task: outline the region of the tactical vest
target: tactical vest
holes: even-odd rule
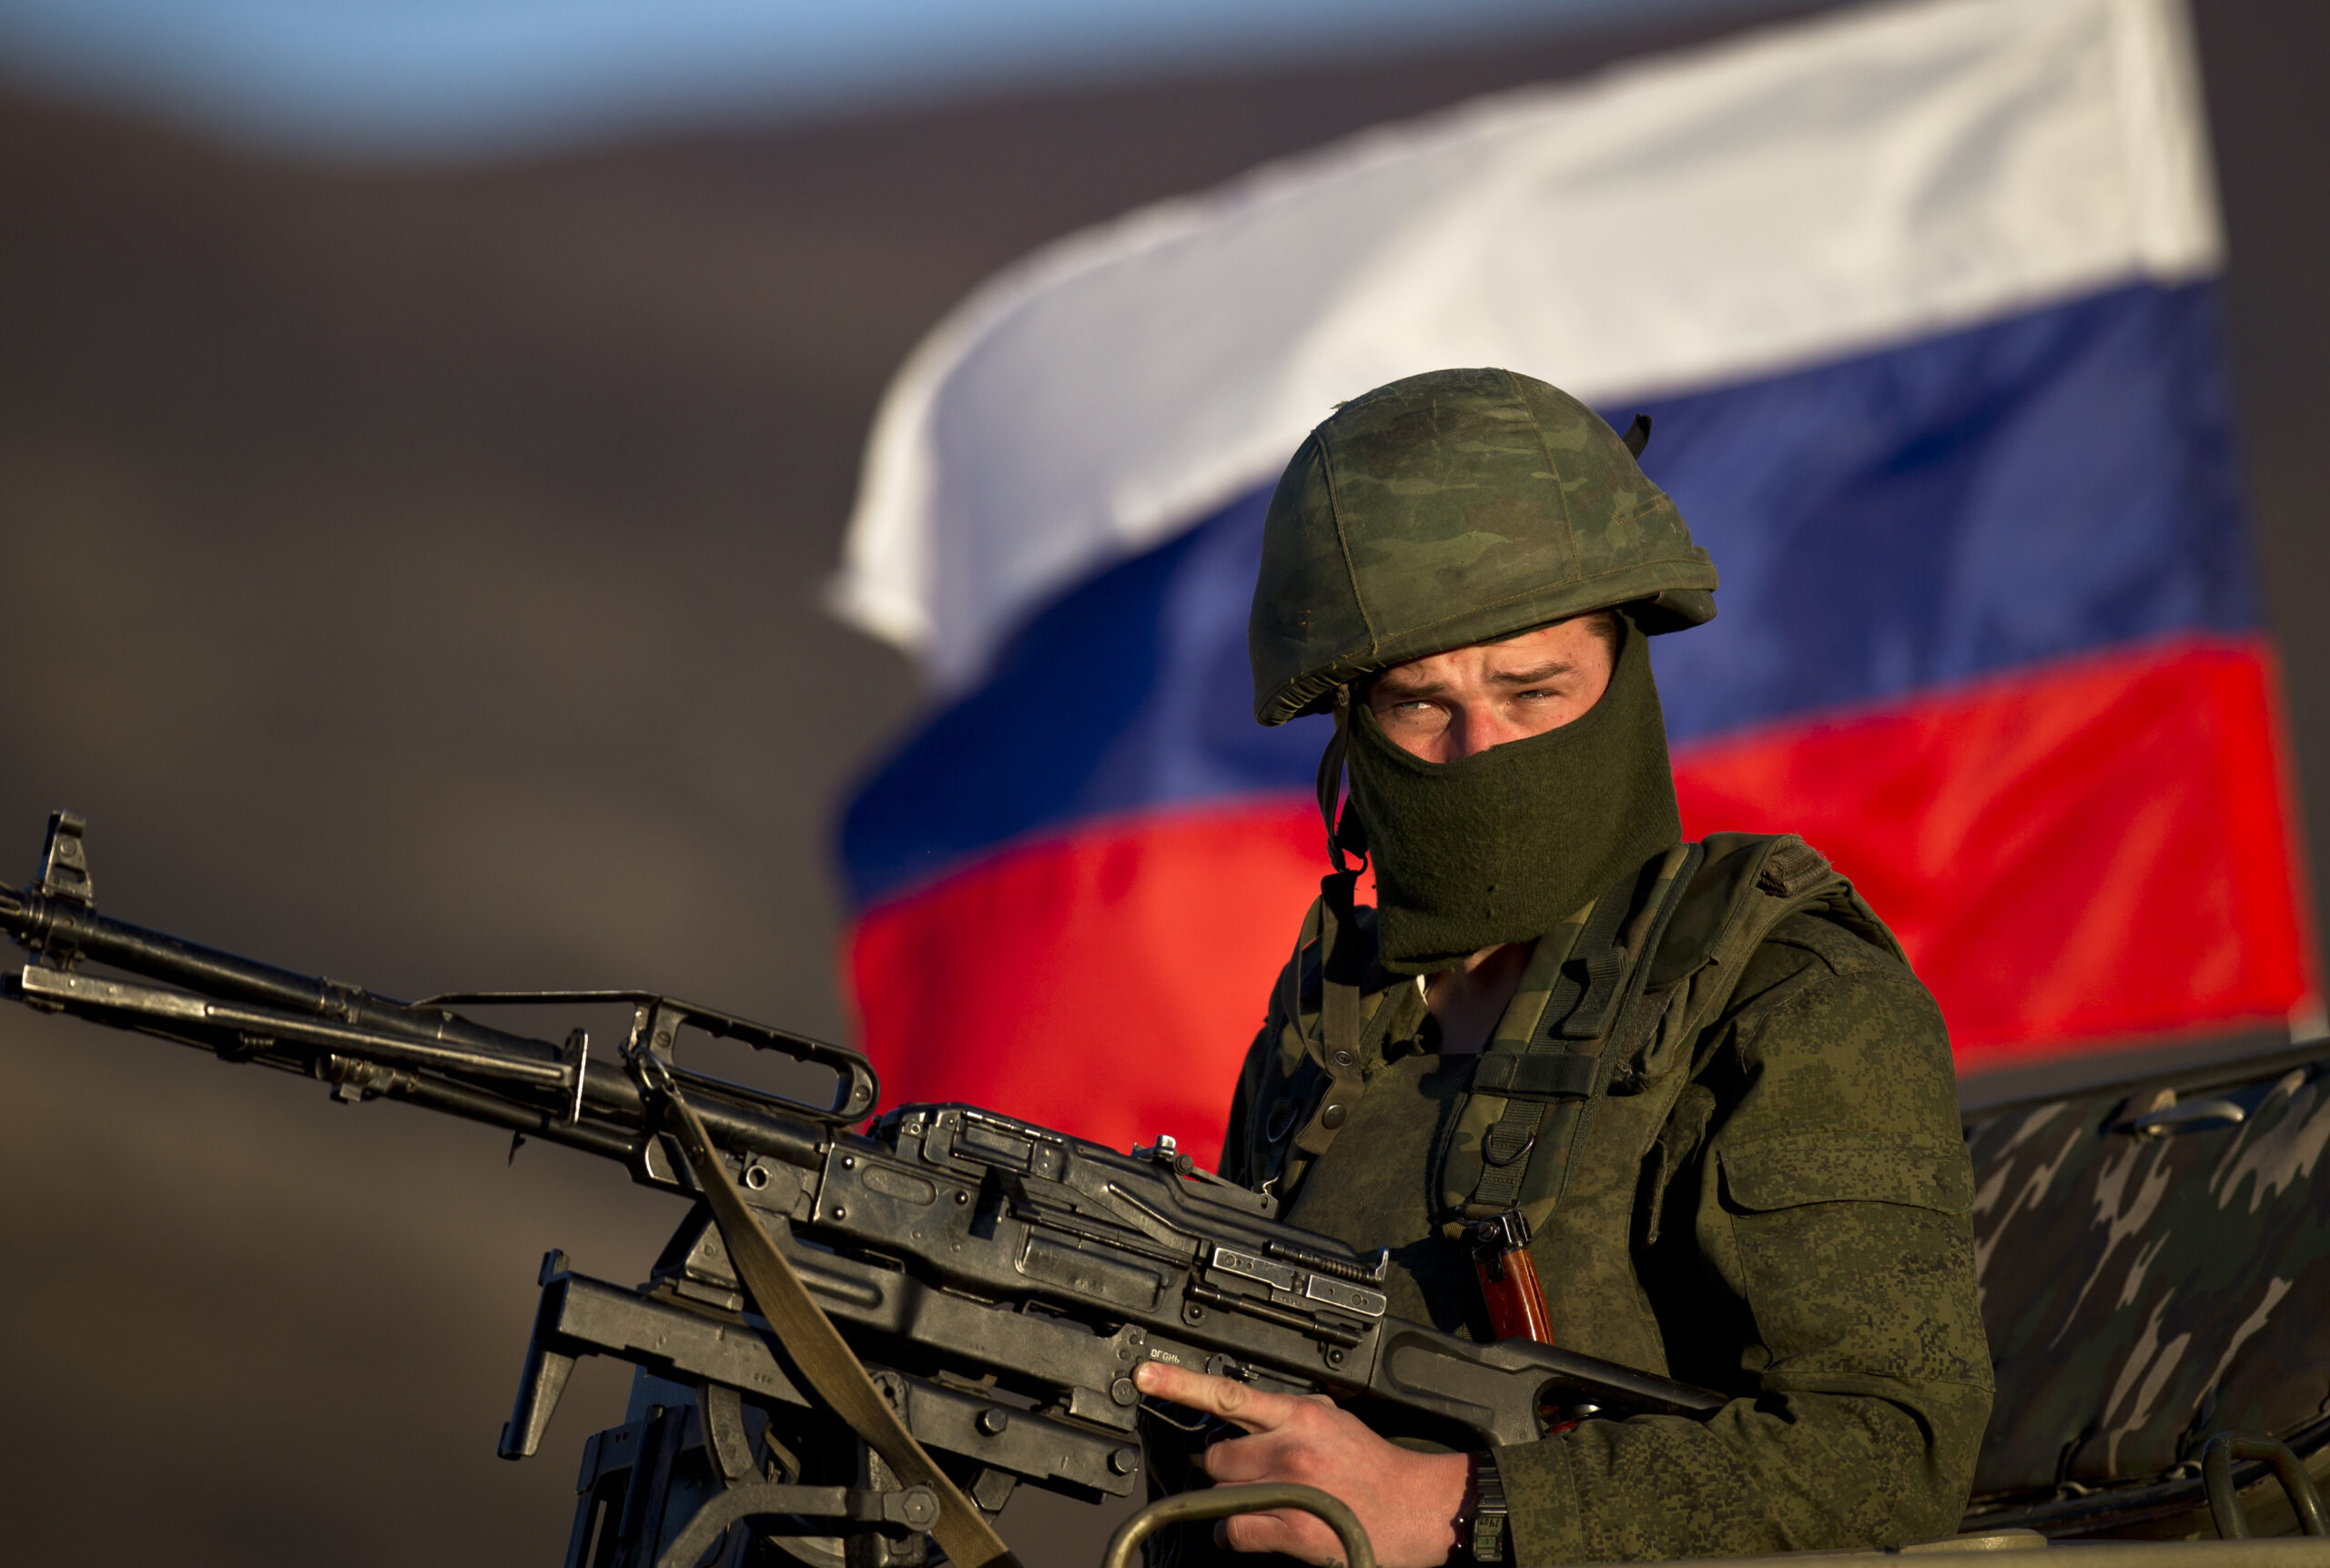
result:
[[[1537,943],[1496,1031],[1473,1064],[1464,1099],[1433,1157],[1438,1217],[1452,1242],[1465,1222],[1518,1207],[1530,1221],[1533,1254],[1546,1280],[1556,1343],[1653,1371],[1667,1371],[1657,1324],[1634,1270],[1635,1245],[1652,1242],[1666,1184],[1707,1132],[1716,1097],[1696,1082],[1726,1011],[1754,952],[1785,918],[1809,911],[1899,956],[1899,946],[1846,880],[1798,836],[1728,834],[1683,845],[1606,893]],[[1379,1061],[1396,1013],[1396,984],[1352,984],[1338,1009],[1336,969],[1358,969],[1347,952],[1335,963],[1332,914],[1314,906],[1299,942],[1281,1007],[1300,1042],[1299,1058],[1282,1043],[1279,1072],[1265,1074],[1243,1120],[1247,1177],[1291,1206],[1365,1088],[1364,1068]]]

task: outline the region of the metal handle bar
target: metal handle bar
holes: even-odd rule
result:
[[[1166,1526],[1181,1522],[1221,1519],[1240,1514],[1292,1508],[1310,1512],[1327,1523],[1337,1534],[1344,1550],[1345,1568],[1375,1568],[1375,1559],[1365,1530],[1348,1505],[1315,1487],[1282,1482],[1213,1487],[1164,1498],[1143,1508],[1116,1531],[1106,1550],[1100,1568],[1132,1568],[1135,1553],[1145,1539]]]
[[[2325,1525],[2323,1501],[2305,1468],[2286,1444],[2267,1437],[2228,1431],[2213,1436],[2203,1451],[2203,1477],[2211,1512],[2221,1539],[2249,1539],[2251,1533],[2232,1470],[2235,1461],[2266,1461],[2287,1496],[2304,1535],[2319,1537],[2330,1533]]]

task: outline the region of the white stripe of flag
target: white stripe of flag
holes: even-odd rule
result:
[[[2185,279],[2214,269],[2220,243],[2183,0],[1920,0],[1859,9],[1607,73],[1581,85],[1505,94],[1271,166],[1204,195],[1150,207],[1038,251],[979,288],[927,337],[898,372],[878,412],[832,604],[858,625],[917,651],[941,688],[962,688],[1026,614],[1071,583],[1169,537],[1269,480],[1334,402],[1394,378],[1450,364],[1500,364],[1542,377],[1588,399],[1707,388],[1973,323],[2122,281]]]

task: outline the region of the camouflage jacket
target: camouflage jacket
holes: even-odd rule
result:
[[[1723,947],[1724,926],[1775,845],[1769,838],[1718,835],[1697,866],[1650,962],[1639,1007],[1656,1027],[1609,1031],[1616,1062],[1589,1113],[1547,1123],[1539,1139],[1572,1142],[1566,1161],[1535,1154],[1523,1194],[1557,1344],[1725,1390],[1734,1401],[1710,1420],[1588,1421],[1556,1437],[1499,1452],[1517,1562],[1608,1561],[1892,1544],[1952,1532],[1964,1504],[1992,1392],[1968,1219],[1971,1188],[1947,1039],[1937,1008],[1873,914],[1814,855],[1816,893],[1792,902],[1758,946]],[[1298,953],[1278,986],[1237,1088],[1222,1170],[1251,1185],[1275,1180],[1290,1221],[1393,1255],[1393,1310],[1464,1334],[1488,1331],[1468,1250],[1453,1233],[1469,1182],[1482,1171],[1479,1056],[1441,1057],[1419,985],[1387,974],[1370,977],[1362,1053],[1366,1089],[1316,1163],[1285,1168],[1288,1132],[1317,1089],[1304,1039],[1318,992],[1316,953]],[[1514,1013],[1545,1004],[1526,976],[1489,1053],[1511,1047]],[[1720,1000],[1695,1014],[1687,998],[1710,988]],[[1567,1178],[1542,1191],[1546,1163]]]

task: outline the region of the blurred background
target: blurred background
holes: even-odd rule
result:
[[[115,915],[400,996],[471,987],[645,986],[830,1037],[846,1037],[829,845],[837,802],[917,710],[908,663],[822,611],[876,399],[907,349],[966,289],[1039,242],[1362,127],[1818,9],[1750,5],[1359,6],[1323,48],[1321,5],[1261,21],[1200,0],[1131,8],[1119,25],[1068,5],[873,6],[857,27],[757,6],[430,7],[407,26],[385,5],[0,3],[0,514],[13,658],[0,713],[0,878],[30,873],[51,806],[85,813],[99,906]],[[620,1417],[622,1378],[586,1362],[539,1459],[494,1460],[547,1247],[613,1279],[640,1278],[679,1209],[596,1162],[390,1107],[331,1107],[319,1087],[10,1009],[0,1011],[0,1458],[16,1553],[45,1562],[549,1562],[563,1548],[577,1445]],[[2225,222],[2232,354],[2267,618],[2280,646],[2315,889],[2330,886],[2330,307],[2319,284],[2330,238],[2330,14],[2274,0],[2201,0],[2194,10]],[[1065,1562],[1089,1559],[1103,1531],[1064,1514],[1027,1526]],[[2195,1038],[2143,1054],[2157,1061],[2279,1045],[2278,1037]],[[2022,1068],[1967,1084],[1970,1100],[2021,1092],[2068,1068]],[[2127,1070],[2131,1054],[2103,1052],[2076,1071]]]

